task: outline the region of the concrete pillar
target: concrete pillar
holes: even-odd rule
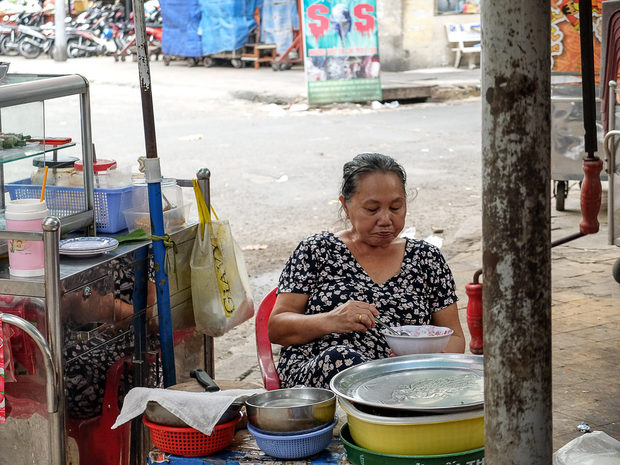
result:
[[[66,6],[65,2],[57,0],[55,3],[55,17],[54,15],[55,26],[54,61],[60,61],[67,61],[67,52],[66,50],[67,46],[65,30]]]
[[[381,65],[382,69],[386,71],[402,71],[407,69],[407,60],[408,52],[403,49],[403,0],[377,0],[377,11],[379,50]]]
[[[550,3],[538,0],[494,0],[485,2],[482,14],[482,68],[483,240],[485,407],[485,461],[487,465],[552,464],[551,318],[550,189]]]

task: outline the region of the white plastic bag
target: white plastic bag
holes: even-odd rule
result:
[[[620,465],[620,442],[600,430],[584,434],[571,441],[556,451],[553,456],[553,465]]]
[[[241,250],[232,237],[231,229],[228,221],[212,221],[201,194],[197,191],[196,195],[199,205],[199,214],[202,224],[198,227],[190,261],[192,298],[196,330],[213,337],[220,336],[253,316],[254,306],[247,272]]]

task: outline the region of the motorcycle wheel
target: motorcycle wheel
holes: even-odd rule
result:
[[[8,34],[6,35],[1,35],[0,38],[0,55],[5,55],[7,54],[5,49],[4,47],[4,43],[8,38],[9,37]]]
[[[42,48],[36,45],[24,40],[19,42],[18,49],[20,55],[27,59],[35,59],[39,57],[42,52]]]
[[[10,56],[19,56],[19,51],[17,47],[15,43],[11,41],[11,34],[5,34],[0,39],[0,54]],[[14,47],[7,48],[7,45],[15,45]]]
[[[86,55],[85,51],[80,49],[78,43],[78,41],[74,39],[67,41],[67,56],[70,58],[77,58],[86,56]]]

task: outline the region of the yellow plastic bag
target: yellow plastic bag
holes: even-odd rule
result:
[[[192,299],[196,329],[210,336],[217,337],[252,317],[254,313],[254,306],[247,273],[241,250],[233,239],[228,221],[217,219],[213,221],[196,180],[194,180],[194,187],[200,220],[190,260]]]

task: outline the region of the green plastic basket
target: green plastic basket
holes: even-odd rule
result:
[[[406,455],[396,455],[370,451],[360,447],[355,444],[349,432],[348,423],[341,428],[340,437],[346,451],[348,460],[355,465],[450,465],[459,464],[484,465],[484,447],[463,452],[438,455],[422,455],[418,456]]]

